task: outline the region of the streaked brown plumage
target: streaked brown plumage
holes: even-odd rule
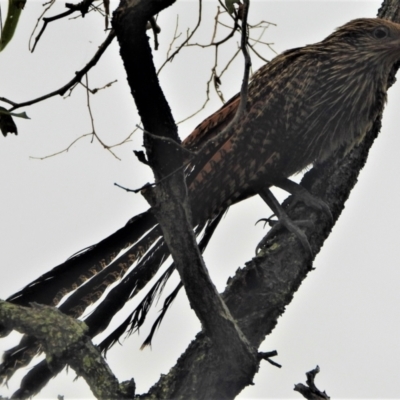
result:
[[[208,217],[233,203],[247,191],[257,192],[260,187],[272,185],[276,180],[293,175],[313,163],[320,162],[337,153],[345,154],[362,139],[379,112],[386,98],[387,80],[391,67],[400,57],[400,25],[377,19],[359,19],[346,24],[321,42],[301,48],[290,50],[277,57],[258,71],[250,84],[247,112],[224,137],[209,145],[201,152],[199,165],[189,177],[189,189],[196,201],[193,206],[195,216]],[[240,98],[236,97],[200,125],[185,142],[191,147],[195,138],[217,133],[235,113]]]
[[[234,117],[240,100],[238,94],[218,111],[199,125],[183,143],[186,148],[198,151],[188,168],[187,184],[191,200],[193,221],[199,230],[209,223],[211,235],[216,225],[211,222],[234,203],[253,195],[302,170],[312,163],[317,163],[333,156],[342,156],[360,142],[382,108],[386,98],[388,76],[393,64],[400,60],[400,25],[377,19],[357,19],[343,26],[319,43],[287,51],[257,71],[250,84],[246,111],[234,125],[222,135],[218,135]],[[77,317],[91,304],[99,298],[109,284],[120,278],[135,261],[139,264],[108,294],[106,298],[86,320],[91,336],[95,336],[107,326],[113,315],[153,277],[168,252],[162,240],[161,231],[149,210],[132,220],[115,234],[43,275],[8,300],[22,305],[34,301],[56,305],[63,295],[81,285],[60,308],[64,312]],[[100,347],[106,350],[127,330],[134,330],[141,326],[148,310],[157,293],[163,286],[173,269],[170,269],[156,284],[150,293],[117,330],[104,340]],[[27,362],[39,346],[32,339],[25,352],[18,346],[8,353],[0,369],[0,377],[10,377],[17,367]],[[35,368],[30,372],[30,382],[35,382],[39,375]],[[117,259],[118,251],[129,247],[126,254]],[[143,254],[158,240],[157,244],[140,260]],[[92,275],[96,276],[83,285]]]

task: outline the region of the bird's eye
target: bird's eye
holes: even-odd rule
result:
[[[373,36],[377,39],[382,39],[389,36],[389,32],[388,28],[384,26],[382,26],[375,28],[373,31]]]

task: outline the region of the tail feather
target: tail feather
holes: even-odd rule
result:
[[[106,297],[93,313],[88,316],[85,321],[89,328],[88,335],[92,338],[103,331],[108,325],[115,313],[119,311],[130,297],[135,295],[154,275],[158,270],[162,263],[168,253],[168,249],[165,243],[161,241],[154,251],[144,257],[141,261]],[[37,340],[35,338],[24,336],[19,345],[12,350],[0,367],[5,379],[9,379],[19,368],[27,365],[41,350]],[[12,396],[16,398],[28,398],[39,392],[53,376],[57,375],[59,371],[51,372],[47,365],[42,362],[30,370],[21,384],[21,388]],[[19,361],[23,359],[23,364]]]
[[[114,344],[118,342],[123,334],[127,331],[129,335],[138,330],[144,323],[148,313],[155,299],[162,291],[169,278],[175,269],[174,263],[172,264],[157,281],[132,313],[127,317],[123,323],[119,326],[106,338],[99,344],[99,348],[105,354]],[[142,348],[148,345],[151,345],[151,341],[156,330],[179,291],[181,286],[180,285],[166,298],[160,315],[154,323],[151,329],[151,332],[143,344]],[[203,253],[223,216],[226,210],[224,210],[214,219],[208,222],[204,231],[203,237],[199,243],[199,248],[202,254]],[[202,227],[198,227],[196,230],[196,235],[200,233]]]
[[[142,256],[145,252],[161,235],[159,227],[155,226],[150,232],[139,240],[131,249],[108,266],[86,283],[76,290],[59,308],[63,312],[73,317],[77,318],[84,312],[87,307],[99,298],[109,285],[121,277],[132,264]],[[41,351],[38,342],[33,338],[24,336],[18,345],[4,353],[3,359],[0,368],[0,381],[10,379],[13,374],[20,368],[25,366]],[[155,220],[150,213],[144,213],[139,216],[129,221],[127,226],[139,222],[138,229],[134,235],[130,235],[129,240],[136,240],[143,235],[143,230],[151,228]],[[79,255],[69,259],[72,260],[76,257],[80,257],[99,245],[95,245]],[[124,232],[124,227],[116,233]],[[137,274],[138,281],[141,274]],[[125,241],[124,246],[129,242]],[[36,281],[40,282],[41,277]],[[57,270],[60,266],[52,270]],[[66,265],[70,265],[67,261]]]
[[[0,382],[7,382],[11,378],[15,371],[21,368],[26,367],[35,356],[41,352],[41,346],[39,342],[34,337],[23,336],[19,344],[8,350],[3,353],[3,357],[2,362],[0,366]]]
[[[12,395],[11,399],[29,399],[37,394],[47,385],[48,381],[56,375],[61,372],[65,365],[58,365],[52,366],[51,371],[45,359],[30,370],[24,377],[21,382],[20,388]]]
[[[157,281],[130,315],[126,318],[124,322],[119,326],[100,343],[98,347],[105,355],[110,348],[117,342],[119,342],[121,336],[128,330],[128,336],[139,329],[144,323],[147,315],[154,301],[160,294],[169,278],[175,269],[173,263]]]
[[[11,301],[25,301],[31,296],[37,301],[33,294],[36,286],[44,285],[46,278],[59,283],[59,276],[68,273],[66,265],[72,260],[72,272],[77,278],[79,270],[78,265],[83,265],[81,260],[91,253],[99,264],[117,256],[116,249],[123,249],[134,243],[133,247],[111,264],[101,266],[102,271],[78,289],[59,307],[61,311],[74,316],[80,315],[88,305],[99,298],[107,287],[122,276],[133,262],[140,260],[138,264],[116,287],[112,289],[98,306],[85,320],[89,328],[89,336],[94,337],[103,331],[109,324],[114,315],[151,280],[170,253],[162,237],[161,230],[150,212],[146,212],[129,221],[127,225],[105,240],[74,256],[69,260],[41,277],[19,293],[11,297]],[[162,290],[174,269],[173,263],[164,273],[139,305],[129,317],[100,344],[101,351],[107,351],[113,344],[117,342],[124,332],[132,333],[142,325],[154,300]],[[0,368],[7,380],[20,366],[27,365],[36,354],[42,350],[35,338],[22,338],[22,342],[6,355]],[[20,390],[14,393],[13,397],[24,398],[32,396],[40,390],[58,371],[50,371],[46,363],[42,362],[29,371],[21,384]],[[179,291],[182,284],[179,284],[171,294],[166,298],[163,308],[143,346],[150,344],[153,335]],[[203,252],[222,217],[223,211],[214,220],[208,221],[202,238],[199,244],[200,250]],[[204,226],[199,226],[195,231],[197,236]],[[93,267],[93,257],[88,257],[92,262]],[[91,270],[85,266],[85,271]],[[50,296],[45,300],[49,301]]]
[[[169,296],[167,296],[165,300],[162,308],[159,315],[153,324],[151,330],[149,334],[143,343],[141,349],[147,346],[151,346],[152,340],[157,329],[160,325],[166,313],[178,294],[184,283],[180,282],[179,283]],[[223,210],[216,218],[208,222],[203,236],[199,244],[199,248],[202,254],[204,252],[214,232],[226,211],[227,210]],[[129,332],[131,334],[133,326],[131,326]],[[170,268],[174,266],[172,265]]]
[[[27,305],[31,302],[35,302],[43,304],[56,305],[66,294],[75,289],[92,276],[96,274],[103,269],[118,255],[120,251],[128,247],[134,243],[145,233],[157,223],[154,217],[149,210],[133,218],[123,227],[105,239],[81,252],[44,274],[21,290],[8,298],[7,301],[22,305]]]
[[[75,318],[77,318],[82,315],[86,308],[97,301],[111,284],[121,279],[122,277],[132,265],[142,257],[144,252],[160,237],[160,231],[157,226],[124,254],[112,262],[108,267],[104,269],[85,284],[78,289],[62,304],[58,307],[61,311]]]
[[[125,304],[129,299],[133,297],[152,279],[159,269],[163,261],[168,254],[168,248],[162,240],[161,243],[154,252],[151,257],[144,257],[138,265],[115,287],[110,291],[104,299],[88,317],[84,320],[89,328],[89,334],[92,338],[102,332],[107,327],[114,316]]]
[[[155,321],[152,326],[151,330],[149,334],[143,343],[141,347],[141,349],[143,349],[147,346],[151,346],[151,343],[155,333],[159,326],[160,326],[163,319],[170,306],[175,299],[183,285],[183,284],[184,283],[180,282],[169,296],[167,296],[164,302],[164,304],[160,312],[160,314]]]

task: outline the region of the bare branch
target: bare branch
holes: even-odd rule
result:
[[[52,154],[46,156],[40,157],[36,157],[32,156],[28,157],[32,159],[42,160],[56,156],[65,152],[68,152],[73,145],[77,142],[85,137],[90,136],[92,136],[92,133],[88,133],[82,135],[76,139],[66,148],[62,150]]]
[[[52,92],[38,98],[24,102],[20,103],[14,103],[13,101],[13,106],[10,111],[14,110],[18,108],[31,105],[40,102],[57,95],[64,95],[67,90],[68,90],[81,80],[84,75],[94,66],[95,66],[107,48],[111,43],[115,36],[115,31],[111,30],[105,41],[100,45],[98,50],[93,57],[84,68],[77,72],[72,80],[62,87]],[[7,100],[10,105],[11,101]],[[0,100],[3,99],[5,98],[0,98]]]
[[[155,19],[154,16],[149,20],[149,23],[154,35],[154,46],[155,50],[158,50],[159,44],[158,39],[158,35],[161,31],[161,29],[157,24]]]
[[[198,18],[197,23],[196,25],[192,31],[176,50],[169,56],[167,58],[158,70],[157,75],[159,74],[166,64],[174,58],[180,51],[183,47],[187,45],[192,37],[199,27],[201,23],[202,13],[202,0],[198,0],[199,2]],[[175,32],[173,41],[175,40],[176,36],[176,29]]]
[[[82,82],[78,82],[84,87],[92,94],[96,94],[99,91],[107,88],[111,86],[118,81],[116,80],[115,80],[108,83],[101,87],[93,89],[91,89],[83,84]]]
[[[56,0],[51,0],[47,3],[44,3],[43,6],[47,6],[38,18],[31,34],[29,38],[29,42],[28,47],[31,52],[33,51],[31,48],[31,44],[33,36],[42,18],[55,3]]]
[[[65,5],[69,10],[55,16],[47,18],[43,18],[44,23],[38,35],[36,36],[33,47],[31,51],[32,53],[35,49],[37,44],[45,30],[48,24],[49,23],[66,17],[72,14],[77,11],[81,12],[82,17],[87,13],[90,6],[94,0],[84,0],[77,4],[66,3]],[[42,15],[51,7],[53,3],[45,10],[45,11]],[[35,30],[37,25],[36,25],[34,29]],[[32,38],[33,31],[31,36]]]

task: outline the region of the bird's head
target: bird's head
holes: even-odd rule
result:
[[[339,28],[319,44],[334,47],[336,51],[350,51],[356,56],[365,56],[368,58],[378,58],[382,61],[386,61],[388,64],[392,64],[400,60],[400,24],[377,18],[359,18],[351,21]]]

